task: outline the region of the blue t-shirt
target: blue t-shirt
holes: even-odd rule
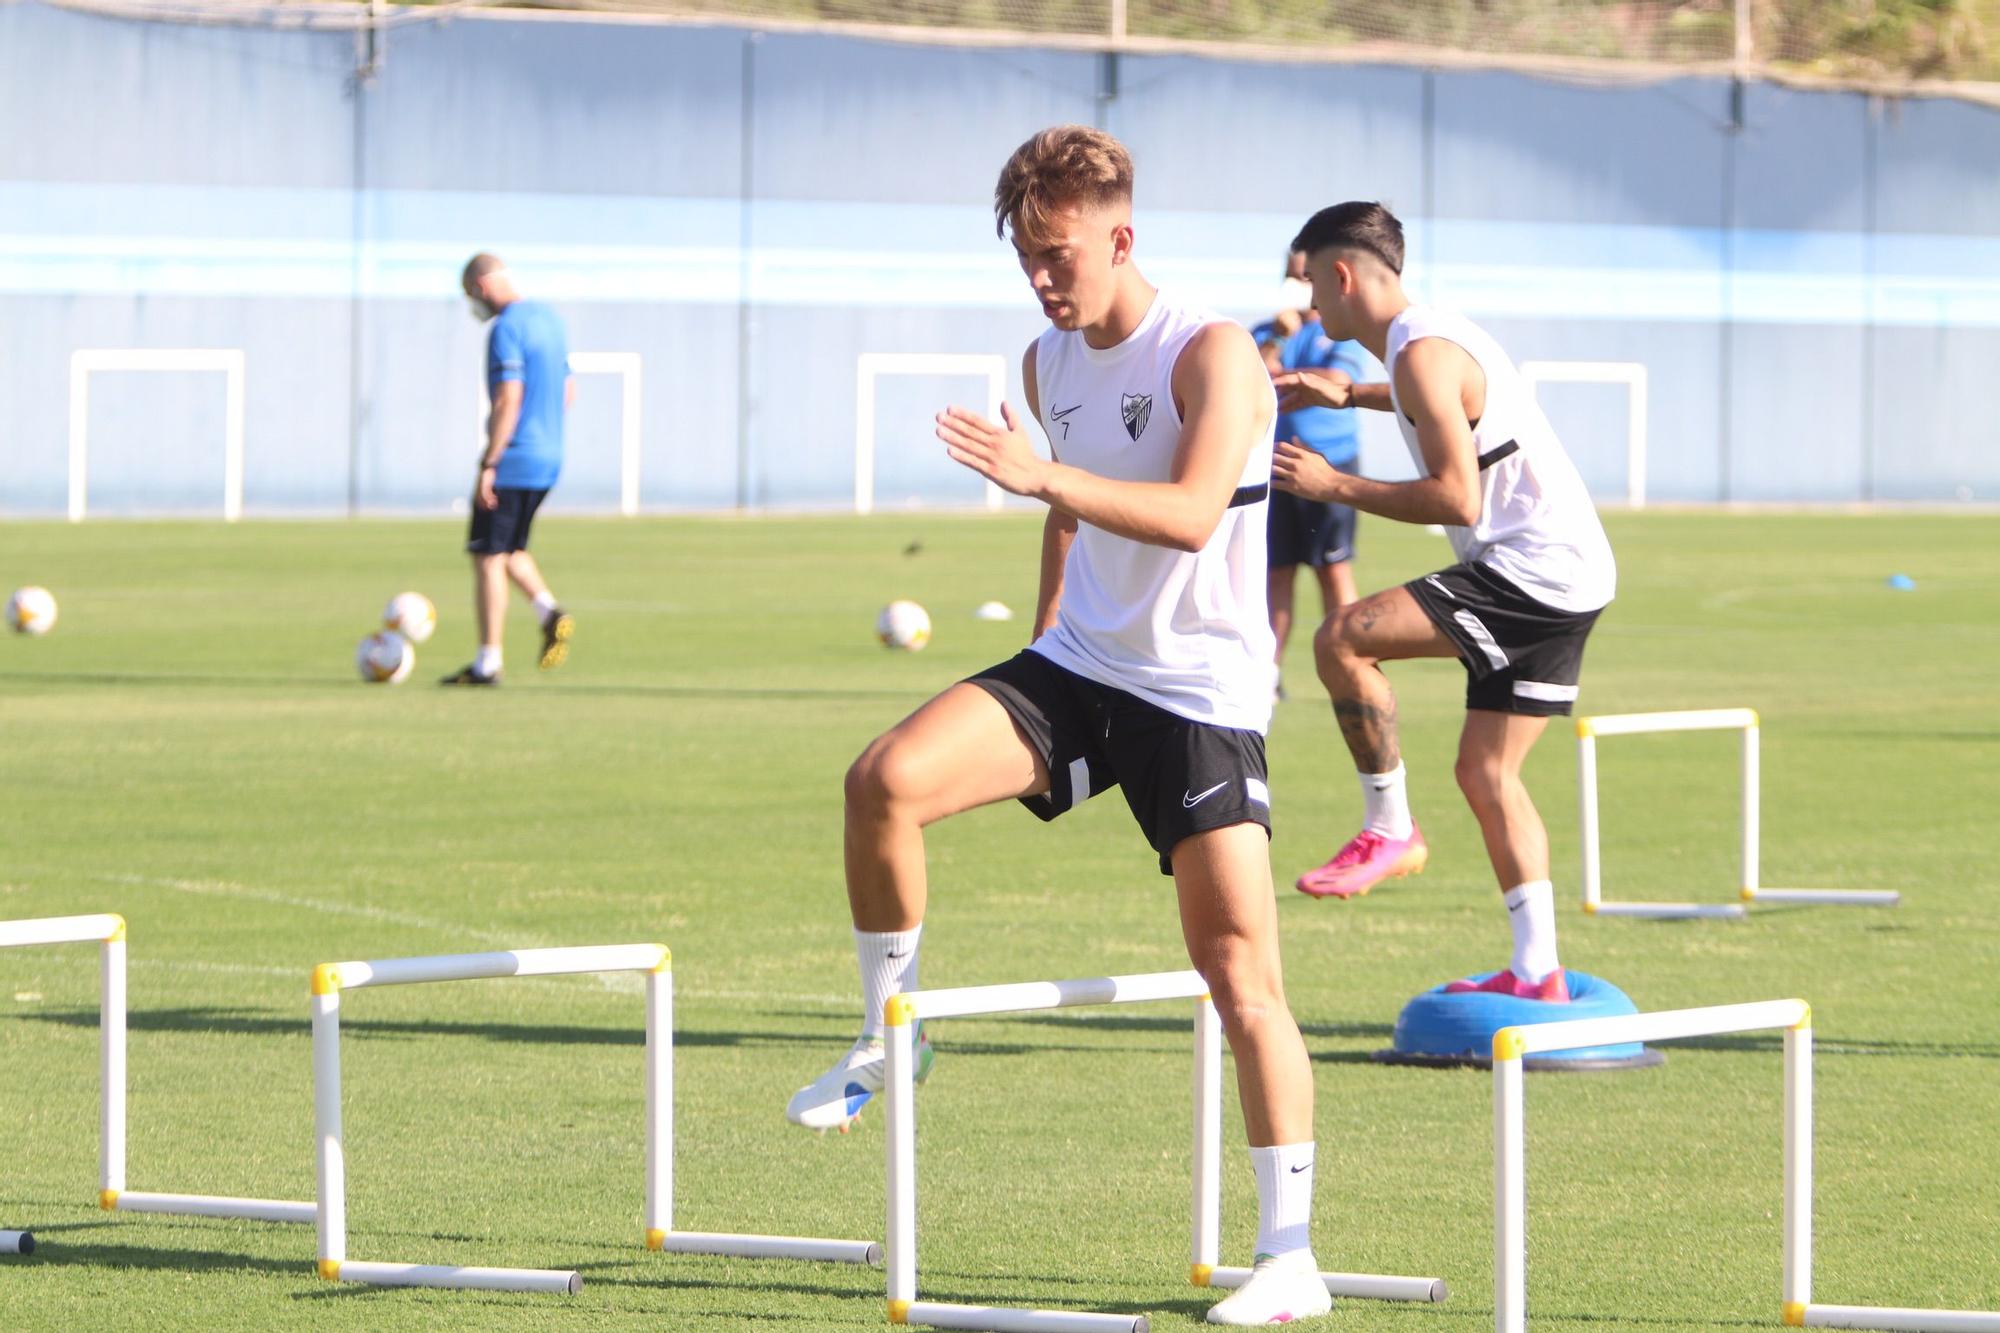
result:
[[[565,332],[559,318],[546,304],[530,301],[516,301],[505,307],[494,320],[489,337],[486,376],[490,396],[502,382],[513,381],[524,385],[521,412],[512,438],[498,462],[495,488],[542,490],[553,486],[561,471],[568,357]]]
[[[1338,410],[1316,407],[1280,414],[1276,423],[1276,440],[1285,443],[1295,438],[1339,467],[1352,464],[1358,456],[1359,444],[1358,422],[1355,409]],[[1358,382],[1365,371],[1358,343],[1328,339],[1319,320],[1310,320],[1282,343],[1279,359],[1284,370],[1317,369],[1340,369]],[[1252,331],[1260,343],[1271,335],[1273,327],[1268,321]]]

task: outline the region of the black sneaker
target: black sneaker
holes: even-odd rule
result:
[[[500,674],[486,675],[479,674],[473,665],[469,664],[454,673],[441,678],[439,684],[447,686],[497,686],[500,682]]]
[[[547,670],[561,665],[567,658],[568,643],[574,633],[574,621],[572,616],[556,607],[543,625],[543,645],[538,665],[540,669]]]

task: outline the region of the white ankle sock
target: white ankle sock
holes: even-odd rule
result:
[[[1414,829],[1408,803],[1405,766],[1400,760],[1391,771],[1380,774],[1358,773],[1364,799],[1364,829],[1392,838],[1401,839],[1408,838]]]
[[[551,591],[545,590],[533,598],[534,607],[541,622],[546,624],[557,609],[559,604]]]
[[[494,676],[500,674],[502,667],[502,650],[496,646],[481,646],[477,651],[473,666],[476,673],[483,676]]]
[[[880,1036],[883,1031],[883,1007],[891,996],[917,987],[919,940],[922,928],[920,924],[906,931],[877,933],[854,929],[864,1005],[862,1032],[864,1036]]]
[[[1551,881],[1541,880],[1523,884],[1505,893],[1503,899],[1509,911],[1514,940],[1514,946],[1510,969],[1516,977],[1531,984],[1540,982],[1559,967],[1556,940],[1556,925]]]
[[[1277,1256],[1310,1250],[1310,1223],[1314,1184],[1315,1142],[1307,1142],[1249,1149],[1259,1197],[1259,1222],[1254,1254]]]

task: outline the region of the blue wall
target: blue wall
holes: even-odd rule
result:
[[[443,511],[470,486],[482,339],[455,287],[467,254],[498,250],[530,293],[557,304],[579,350],[638,351],[646,362],[642,501],[649,507],[839,505],[852,496],[855,357],[862,352],[977,352],[1017,359],[1041,323],[986,208],[998,164],[1033,129],[1066,119],[1104,124],[1135,149],[1141,264],[1156,281],[1240,317],[1263,313],[1287,239],[1310,210],[1345,197],[1382,197],[1409,223],[1413,289],[1474,313],[1521,359],[1642,360],[1652,376],[1650,495],[1671,501],[2000,498],[2000,113],[1974,106],[1747,87],[1707,79],[1588,89],[1504,74],[888,44],[837,37],[534,14],[421,17],[391,30],[380,72],[359,82],[354,34],[147,24],[16,3],[0,13],[0,514],[60,514],[67,492],[68,356],[80,347],[238,347],[248,364],[245,496],[249,512]],[[89,483],[92,514],[216,511],[222,482],[220,377],[121,373],[92,381]],[[975,502],[981,487],[936,457],[926,422],[937,400],[978,396],[973,379],[921,377],[883,386],[877,447],[880,501]],[[1551,413],[1600,494],[1623,494],[1623,400],[1616,389],[1551,389]],[[584,379],[560,506],[604,510],[617,501],[615,388]],[[1392,429],[1371,421],[1365,461],[1386,476],[1408,472]]]

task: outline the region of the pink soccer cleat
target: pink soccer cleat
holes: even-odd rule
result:
[[[1467,978],[1451,982],[1444,987],[1446,993],[1496,993],[1524,999],[1553,1003],[1568,1003],[1571,998],[1563,969],[1557,968],[1538,983],[1525,982],[1506,968],[1482,980]]]
[[[1366,829],[1352,839],[1327,863],[1298,877],[1296,889],[1311,896],[1346,899],[1367,893],[1380,880],[1422,872],[1427,862],[1429,849],[1414,822],[1409,837],[1398,840]]]

